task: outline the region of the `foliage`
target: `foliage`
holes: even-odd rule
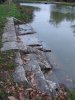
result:
[[[48,2],[72,2],[70,3],[75,2],[75,0],[12,0],[15,2],[43,2],[41,1]]]
[[[71,100],[75,100],[75,89],[74,89],[72,90],[71,90],[70,94],[70,98]]]

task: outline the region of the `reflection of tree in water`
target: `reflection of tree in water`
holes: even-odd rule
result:
[[[75,35],[75,25],[71,25],[71,28],[73,29],[74,37]]]
[[[70,6],[56,5],[51,5],[51,9],[50,22],[51,23],[54,25],[56,25],[60,24],[63,20],[70,21],[71,22],[75,20],[75,7]]]

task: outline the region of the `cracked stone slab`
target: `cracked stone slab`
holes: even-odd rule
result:
[[[17,43],[18,50],[27,51],[27,46],[25,44],[24,45],[22,41],[18,42]]]
[[[2,42],[12,42],[16,41],[16,34],[14,25],[14,21],[12,17],[11,18],[7,18],[7,22],[5,26],[4,31],[2,38]]]
[[[25,56],[25,60],[27,57],[28,61],[24,66],[25,71],[32,71],[30,72],[34,73],[35,77],[35,82],[37,89],[41,90],[39,91],[47,92],[50,96],[50,91],[48,90],[50,90],[46,82],[46,80],[44,76],[43,72],[42,72],[36,57],[36,54],[28,54],[28,57]],[[32,83],[31,83],[32,85],[34,84]],[[24,56],[24,55],[23,54],[23,56]],[[30,59],[30,60],[29,61],[29,59]]]
[[[13,73],[13,77],[15,82],[25,82],[27,84],[28,83],[27,79],[25,75],[25,71],[23,67],[23,63],[19,52],[17,52],[16,57],[15,61],[16,60],[17,67],[15,68],[15,72]]]
[[[7,42],[3,43],[3,48],[2,46],[1,51],[4,51],[14,49],[18,49],[17,44],[16,42]]]
[[[41,45],[41,43],[35,35],[22,35],[24,36],[19,36],[20,40],[26,45],[28,46],[29,45]]]
[[[51,70],[52,69],[51,62],[48,60],[50,60],[46,54],[46,53],[35,48],[29,47],[27,47],[27,53],[31,54],[29,53],[37,54],[35,56],[37,59],[37,61],[39,65],[41,68],[41,70]],[[25,51],[25,53],[26,53],[26,52]]]
[[[11,35],[10,32],[7,32],[3,33],[2,40],[2,42],[12,42],[16,41],[16,35],[12,33],[14,33],[13,30]]]
[[[44,41],[43,43],[42,41],[42,48],[39,49],[42,51],[47,52],[51,52],[51,50]]]
[[[10,49],[17,50],[24,50],[22,51],[27,50],[27,47],[25,45],[24,46],[22,42],[6,42],[4,43],[3,44],[3,48],[2,46],[1,51],[12,50]]]
[[[31,34],[35,33],[33,29],[30,24],[20,24],[22,25],[17,25],[15,26],[16,30],[17,31],[19,35],[24,35]]]
[[[7,22],[5,26],[4,32],[15,31],[14,22],[13,17],[9,17],[11,18],[7,18]],[[10,34],[12,34],[11,32]]]
[[[25,71],[23,67],[24,66],[19,65],[21,66],[18,66],[15,70],[15,72],[13,76],[14,76],[14,81],[17,82],[21,82],[26,81],[27,84],[27,78],[25,76]]]

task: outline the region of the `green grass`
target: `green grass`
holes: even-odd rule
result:
[[[75,3],[63,2],[54,2],[57,4],[67,6],[75,6]]]
[[[25,6],[27,7],[22,7],[19,5],[17,5],[13,3],[10,5],[10,8],[9,5],[8,6],[5,2],[5,4],[0,4],[0,28],[3,27],[4,27],[4,23],[6,22],[6,17],[12,16],[24,21],[27,21],[27,19],[32,18],[34,7],[29,7]]]
[[[1,4],[0,5],[0,48],[2,45],[1,40],[2,36],[3,28],[5,24],[7,15],[7,7],[8,9],[7,5],[3,4],[5,5]]]
[[[15,60],[16,52],[13,50],[8,50],[10,51],[0,52],[0,70],[11,70],[15,68],[16,67]]]
[[[75,100],[75,89],[74,89],[70,91],[70,100]]]

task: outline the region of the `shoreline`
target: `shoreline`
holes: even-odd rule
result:
[[[19,2],[22,3],[36,3],[49,4],[58,4],[68,6],[75,6],[75,3],[71,3],[63,2],[54,2],[42,1],[27,1],[25,2]]]

